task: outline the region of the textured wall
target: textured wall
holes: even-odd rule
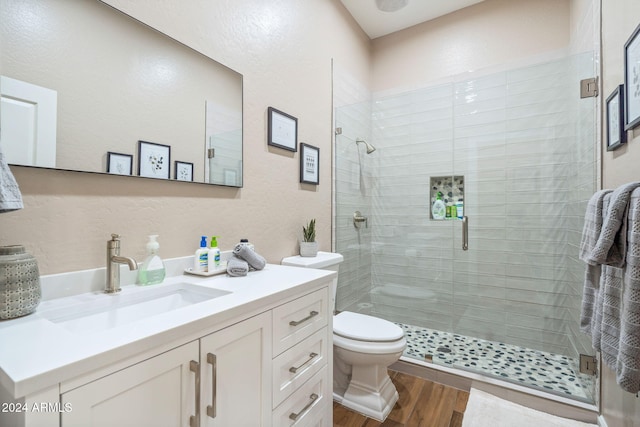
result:
[[[616,2],[602,1],[602,94],[605,99],[614,90],[616,86],[623,83],[623,46],[634,30],[640,23],[640,3],[635,0],[623,0]],[[603,365],[601,375],[602,392],[601,399],[602,413],[609,427],[634,427],[640,425],[640,399],[629,393],[622,391],[616,383],[615,373]],[[640,162],[640,126],[627,133],[628,143],[621,148],[613,152],[603,152],[603,188],[613,188],[627,182],[640,180],[638,169]]]
[[[322,250],[331,250],[331,161],[332,123],[331,61],[334,57],[362,81],[368,81],[369,42],[338,0],[279,1],[243,0],[228,2],[197,1],[179,2],[108,0],[109,4],[162,31],[243,74],[244,78],[244,189],[232,189],[210,186],[16,167],[12,167],[24,196],[25,209],[0,216],[0,245],[23,244],[38,258],[42,275],[46,274],[104,266],[105,243],[113,231],[123,234],[123,254],[143,259],[146,234],[160,234],[161,254],[165,258],[189,255],[195,252],[201,234],[218,235],[222,250],[228,249],[243,236],[251,239],[259,252],[271,262],[279,262],[282,257],[297,253],[297,242],[303,223],[313,217],[317,219],[319,243]],[[266,140],[266,112],[269,105],[298,117],[299,141],[320,147],[320,186],[299,184],[299,155],[267,147]]]

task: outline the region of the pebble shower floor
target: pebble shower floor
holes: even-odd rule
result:
[[[582,401],[593,403],[594,377],[580,374],[578,370],[579,361],[566,356],[549,353],[517,346],[419,327],[397,323],[404,330],[408,345],[404,353],[405,356],[422,360],[431,356],[434,363],[455,368],[481,373],[514,383],[534,387],[544,391]]]

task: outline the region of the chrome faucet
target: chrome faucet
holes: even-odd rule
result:
[[[112,239],[107,242],[107,261],[106,265],[107,273],[107,280],[105,289],[105,293],[115,293],[120,291],[120,268],[118,264],[128,264],[129,270],[137,270],[138,266],[136,261],[133,258],[120,256],[120,236],[117,234],[112,234]]]

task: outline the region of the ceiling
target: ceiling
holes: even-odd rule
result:
[[[371,39],[383,36],[447,14],[477,3],[484,0],[408,0],[408,4],[403,8],[395,12],[384,12],[379,10],[376,5],[376,0],[340,0],[360,26]]]

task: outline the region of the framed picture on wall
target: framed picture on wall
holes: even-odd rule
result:
[[[319,184],[319,148],[304,143],[300,143],[300,183]]]
[[[170,147],[171,146],[144,141],[138,141],[138,175],[143,177],[169,179],[170,177]]]
[[[626,132],[624,124],[624,86],[620,84],[606,100],[606,112],[607,134],[606,143],[607,141],[607,151],[611,151],[615,150],[626,143]]]
[[[624,94],[625,130],[633,129],[640,124],[640,26],[639,24],[631,36],[624,45]]]
[[[193,167],[194,167],[193,163],[179,161],[175,161],[174,171],[175,179],[181,181],[193,181]]]
[[[297,151],[297,118],[276,109],[272,107],[268,107],[268,145],[274,146],[295,152]]]
[[[132,175],[133,156],[132,155],[113,152],[107,152],[107,172],[111,174],[124,175]]]

